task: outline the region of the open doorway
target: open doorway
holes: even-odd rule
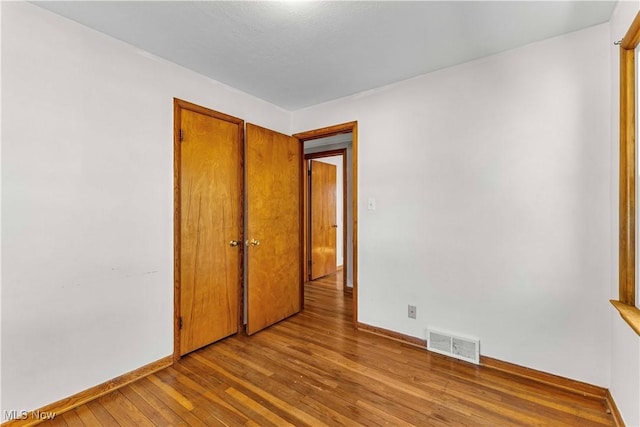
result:
[[[302,166],[305,171],[309,170],[309,163],[311,159],[320,160],[338,156],[342,163],[342,211],[342,228],[336,218],[337,234],[342,237],[342,243],[338,242],[342,249],[342,269],[337,269],[336,276],[341,278],[344,293],[353,295],[353,324],[357,326],[357,159],[357,121],[301,133],[294,135],[301,141],[305,159]],[[308,255],[311,249],[309,228],[305,227],[303,235],[303,276],[307,282],[311,274]],[[305,223],[309,221],[309,190],[305,189],[303,199]],[[305,181],[308,181],[308,172],[305,175]],[[307,188],[308,182],[305,183],[302,188]],[[336,267],[340,264],[338,256]]]
[[[305,280],[312,281],[328,276],[340,276],[341,280],[337,287],[345,293],[352,293],[351,257],[347,243],[352,235],[352,226],[348,223],[351,216],[349,200],[351,193],[347,186],[348,181],[347,166],[347,147],[318,152],[317,149],[326,147],[319,145],[312,147],[305,147],[305,165],[307,172],[304,213],[304,225],[306,233],[304,259],[307,266]],[[345,135],[345,139],[350,147],[350,135]]]

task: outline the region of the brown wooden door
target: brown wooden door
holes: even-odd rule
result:
[[[298,312],[300,308],[301,279],[301,205],[301,146],[298,139],[247,123],[246,132],[246,180],[247,220],[247,322],[246,329],[248,334],[252,334]]]
[[[337,169],[335,165],[312,160],[311,165],[310,196],[310,207],[311,219],[310,223],[311,249],[311,270],[310,275],[313,280],[336,272],[337,225],[336,220],[336,199]]]
[[[181,130],[179,186],[180,190],[180,252],[179,263],[181,329],[180,334],[180,354],[182,355],[237,332],[239,320],[239,297],[242,252],[242,121],[231,122],[225,119],[181,108],[180,115]],[[232,246],[234,240],[240,240],[240,245]]]

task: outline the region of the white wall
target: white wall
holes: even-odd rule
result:
[[[610,391],[627,426],[640,426],[640,338],[619,315],[612,305],[609,309],[611,320],[611,374]],[[612,125],[611,132],[611,210],[616,214],[611,217],[612,240],[611,238],[612,269],[609,298],[617,300],[618,296],[618,215],[618,192],[619,180],[618,175],[619,149],[619,47],[612,44],[623,37],[640,8],[640,1],[627,1],[618,3],[610,21],[610,33],[609,46],[611,58],[611,100],[612,110],[611,121]]]
[[[0,134],[0,320],[2,319],[2,267],[2,233],[2,199],[1,195],[2,181],[2,138]],[[1,385],[2,373],[2,343],[1,324],[0,326],[0,410],[2,410],[2,389]],[[2,129],[2,102],[0,101],[0,133]],[[0,83],[2,78],[2,56],[0,53]],[[0,24],[2,21],[2,8],[0,4]],[[2,45],[2,32],[0,28],[0,48]],[[0,84],[0,100],[2,99],[2,85]],[[0,420],[2,420],[1,415]]]
[[[356,95],[293,113],[293,133],[354,120],[358,120],[359,206],[359,321],[422,338],[427,325],[480,337],[482,355],[607,387],[609,383],[610,311],[607,299],[611,272],[611,194],[609,25],[605,24]],[[417,304],[417,320],[407,319],[407,304]],[[377,210],[368,211],[365,203],[370,196],[377,198]]]
[[[2,409],[35,409],[172,354],[173,272],[173,96],[184,99],[288,134],[291,114],[267,103],[155,57],[27,3],[2,2]]]
[[[481,337],[482,354],[610,388],[627,425],[640,425],[640,341],[606,302],[617,295],[617,215],[617,147],[610,140],[617,141],[617,57],[610,41],[619,39],[638,9],[636,1],[619,5],[610,24],[574,33],[291,114],[278,108],[28,4],[0,2],[2,29],[2,409],[33,409],[85,389],[172,353],[173,258],[172,223],[172,97],[178,97],[285,133],[304,131],[353,120],[359,121],[359,321],[423,338],[423,328],[431,325]],[[418,305],[418,320],[406,319],[406,304]],[[364,209],[369,196],[377,198],[377,211]]]
[[[343,233],[344,229],[343,218],[343,156],[332,156],[330,157],[312,159],[323,163],[331,164],[336,166],[336,223],[338,226],[337,231],[336,266],[342,266],[344,261],[343,258]]]

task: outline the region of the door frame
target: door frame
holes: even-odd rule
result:
[[[358,146],[358,121],[354,121],[298,133],[292,135],[300,140],[301,148],[304,152],[304,142],[345,133],[352,133],[352,169],[351,180],[353,189],[352,192],[352,219],[353,239],[351,243],[353,257],[352,261],[353,283],[353,326],[357,329],[358,321],[358,240],[358,230],[357,226],[358,210],[357,160]],[[304,285],[305,279],[301,283],[301,298],[303,301],[304,295]],[[301,187],[305,189],[306,176],[306,172],[302,178]],[[301,271],[306,272],[305,266],[306,262],[303,256],[302,262]],[[301,168],[306,167],[306,160],[303,155]],[[306,242],[303,242],[303,251],[306,247]],[[304,231],[302,231],[302,238],[304,241]],[[346,166],[343,171],[346,173]],[[346,162],[346,153],[344,159]],[[306,205],[302,199],[303,205]]]
[[[180,259],[181,253],[181,188],[180,184],[181,174],[181,128],[182,110],[187,110],[232,123],[238,126],[238,139],[240,163],[240,193],[244,194],[244,120],[179,99],[174,97],[174,118],[173,141],[174,171],[174,316],[173,320],[174,334],[173,362],[177,362],[181,358],[180,349],[181,287],[180,281],[181,271]],[[238,331],[242,330],[243,324],[244,302],[244,286],[243,282],[244,272],[244,243],[238,246],[240,254],[238,285],[238,299],[239,303],[238,322]],[[239,216],[239,241],[244,242],[244,195],[240,199]]]
[[[342,156],[342,170],[343,204],[343,228],[342,232],[343,236],[343,293],[349,293],[347,285],[347,276],[346,271],[349,266],[347,258],[347,205],[347,160],[346,156],[347,148],[339,149],[307,154],[304,155],[305,163],[305,168],[308,172],[308,163],[312,160],[336,156]],[[310,237],[309,233],[311,228],[310,217],[312,213],[311,205],[309,195],[309,180],[305,180],[304,193],[303,199],[304,203],[303,213],[304,217],[303,226],[303,277],[305,282],[310,280],[309,261],[311,260],[309,251]]]

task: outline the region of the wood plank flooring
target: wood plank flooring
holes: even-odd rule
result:
[[[490,369],[443,357],[412,346],[353,329],[351,318],[351,300],[335,282],[342,279],[334,275],[307,284],[305,290],[305,311],[251,337],[237,335],[187,355],[174,365],[46,422],[43,426],[218,426],[326,426],[504,426],[519,425],[580,426],[613,426],[614,422],[603,401],[588,398]]]

